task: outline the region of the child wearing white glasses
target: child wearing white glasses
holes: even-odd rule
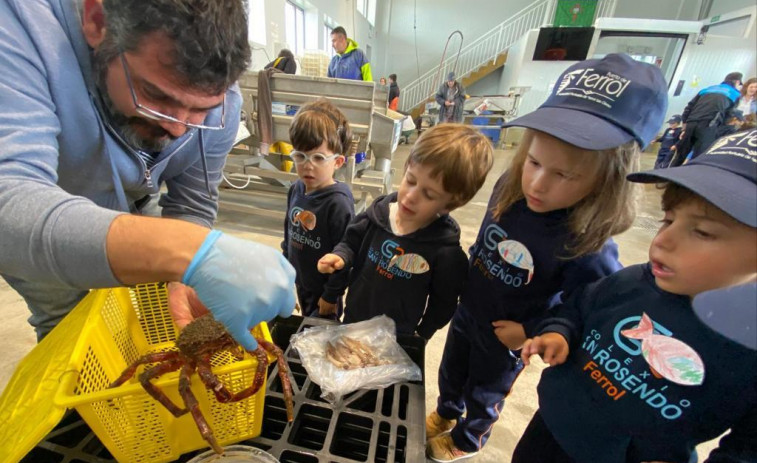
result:
[[[340,319],[342,312],[342,298],[347,282],[347,274],[322,275],[317,269],[317,262],[341,240],[347,227],[354,215],[354,200],[348,185],[334,180],[334,172],[343,165],[351,136],[350,125],[340,110],[323,98],[302,106],[294,118],[289,130],[290,140],[294,149],[290,154],[295,164],[299,178],[290,188],[288,193],[284,240],[282,246],[284,254],[296,270],[296,289],[303,315],[334,319]]]

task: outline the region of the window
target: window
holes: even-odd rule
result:
[[[289,48],[290,46],[294,54],[300,56],[304,52],[305,32],[305,17],[304,10],[300,7],[288,1],[285,4],[285,17],[286,37]]]
[[[376,9],[376,0],[356,0],[356,7],[357,11],[365,17],[371,25],[375,25]]]
[[[266,45],[266,25],[264,0],[251,0],[249,5],[248,28],[249,41],[262,45]]]
[[[324,49],[327,54],[331,57],[335,56],[335,52],[331,42],[331,33],[334,29],[328,25],[324,25],[323,30],[324,38],[323,36],[324,42]]]

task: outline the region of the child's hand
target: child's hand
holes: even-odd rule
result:
[[[337,307],[336,303],[330,303],[326,301],[322,298],[320,298],[318,303],[319,307],[319,316],[326,316],[337,313],[336,312]]]
[[[318,261],[317,266],[319,273],[330,274],[342,269],[344,266],[344,260],[337,255],[329,253],[325,255]]]
[[[516,322],[505,320],[499,320],[492,323],[496,335],[502,344],[503,344],[512,350],[517,350],[523,345],[527,338],[522,324]]]
[[[553,332],[549,332],[525,341],[522,350],[521,357],[525,365],[529,365],[531,356],[537,354],[541,356],[543,360],[551,366],[559,365],[565,362],[569,353],[569,346],[567,341],[561,334]]]

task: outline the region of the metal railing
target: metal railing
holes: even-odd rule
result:
[[[401,110],[408,112],[435,94],[440,84],[439,79],[443,79],[450,71],[454,71],[458,79],[467,76],[489,62],[493,62],[528,31],[552,23],[557,2],[553,0],[538,0],[521,10],[508,19],[483,34],[461,49],[456,69],[454,69],[456,56],[449,56],[441,65],[441,71],[437,66],[431,69],[412,82],[402,88]],[[607,17],[613,15],[617,0],[600,0],[597,9],[595,17]]]

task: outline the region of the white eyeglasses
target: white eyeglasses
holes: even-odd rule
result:
[[[290,156],[296,164],[303,164],[309,160],[313,165],[318,166],[325,165],[329,161],[340,155],[336,154],[328,155],[316,152],[309,155],[303,152],[299,151],[291,151]]]
[[[211,126],[200,124],[195,124],[180,120],[145,106],[138,102],[136,93],[134,89],[127,63],[122,52],[120,57],[133,102],[137,112],[144,117],[152,120],[165,121],[182,124],[187,127],[191,128],[213,130],[220,130],[225,128],[225,92],[221,105],[222,111],[220,125],[215,126]]]

